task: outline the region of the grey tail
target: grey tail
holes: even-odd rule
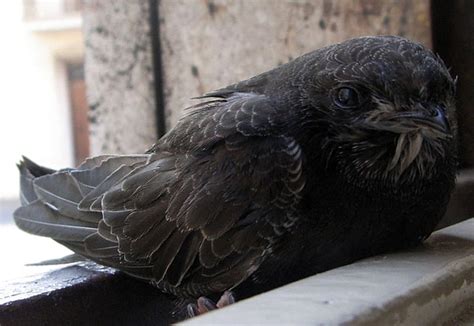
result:
[[[20,198],[22,206],[14,212],[14,220],[19,228],[29,233],[41,236],[49,237],[57,241],[62,241],[74,243],[80,243],[88,236],[96,232],[100,217],[99,213],[83,212],[79,211],[74,203],[83,197],[76,182],[75,184],[72,179],[67,177],[70,170],[64,170],[56,171],[39,165],[24,156],[18,165],[20,173]]]
[[[54,170],[40,166],[25,157],[19,162],[21,206],[14,213],[14,221],[20,229],[29,233],[40,236],[49,237],[72,250],[79,255],[108,266],[117,267],[127,271],[127,266],[123,267],[118,249],[118,239],[104,228],[101,205],[102,199],[111,186],[116,184],[132,171],[146,165],[152,155],[105,155],[89,158],[77,168],[71,169]],[[131,266],[133,273],[137,274],[135,266]],[[63,263],[65,260],[59,259],[56,263]],[[79,259],[76,255],[71,259]],[[54,260],[44,263],[54,263]]]
[[[55,170],[43,167],[38,165],[29,159],[27,157],[23,156],[21,161],[17,165],[20,172],[20,197],[22,205],[24,206],[38,199],[33,189],[33,181],[35,178],[50,174],[56,172]]]

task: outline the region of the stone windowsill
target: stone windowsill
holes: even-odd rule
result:
[[[422,247],[409,251],[370,258],[305,279],[237,303],[224,309],[187,321],[184,325],[233,324],[333,324],[370,325],[390,324],[419,325],[437,323],[450,325],[451,321],[462,322],[474,322],[474,222],[474,218],[435,232]],[[101,268],[91,263],[73,265],[41,275],[2,284],[0,292],[0,325],[27,325],[50,324],[93,324],[106,322],[123,325],[156,325],[169,323],[172,299],[149,286],[106,268]]]
[[[222,310],[209,313],[184,323],[184,325],[235,324],[254,324],[338,325],[342,324],[359,325],[420,325],[474,323],[474,218],[434,233],[422,247],[409,251],[370,258],[305,279],[243,301]]]

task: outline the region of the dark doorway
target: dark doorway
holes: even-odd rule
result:
[[[86,97],[86,88],[84,78],[84,69],[82,63],[76,64],[67,63],[68,83],[70,98],[73,129],[74,153],[75,163],[78,164],[90,155],[89,138],[88,107]]]

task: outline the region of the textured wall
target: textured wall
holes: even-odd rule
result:
[[[391,0],[387,1],[371,0],[313,0],[309,1],[287,0],[238,0],[234,1],[216,0],[161,0],[159,7],[165,90],[165,103],[168,127],[175,124],[183,109],[193,103],[190,98],[237,81],[250,77],[319,47],[355,36],[365,35],[390,34],[402,35],[430,46],[431,40],[429,13],[429,0],[414,1],[406,0]]]
[[[395,34],[406,36],[430,46],[429,0],[414,1],[406,0],[338,0],[334,1],[324,0],[161,0],[159,6],[160,33],[163,67],[164,99],[168,129],[176,123],[184,108],[194,104],[190,98],[252,76],[319,47],[359,35]],[[156,133],[155,106],[153,87],[151,47],[148,0],[86,0],[84,19],[84,29],[86,42],[85,65],[91,124],[91,154],[109,152],[142,152],[155,141]]]
[[[88,102],[90,107],[91,154],[108,153],[125,153],[142,152],[152,145],[156,138],[155,107],[153,83],[150,32],[148,21],[149,12],[148,1],[134,0],[85,0],[84,31],[86,43],[85,54],[85,66]]]

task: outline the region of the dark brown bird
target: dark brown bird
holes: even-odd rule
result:
[[[454,102],[455,84],[442,61],[423,46],[399,37],[386,36],[357,38],[317,50],[255,77],[207,94],[178,124],[145,154],[120,156],[106,155],[90,158],[77,168],[55,171],[38,166],[25,158],[20,164],[22,206],[15,213],[15,221],[20,228],[31,233],[50,237],[81,255],[100,264],[114,267],[134,277],[149,281],[162,290],[180,297],[198,297],[233,290],[238,297],[245,297],[371,255],[416,245],[429,236],[444,213],[454,184],[456,168]]]

